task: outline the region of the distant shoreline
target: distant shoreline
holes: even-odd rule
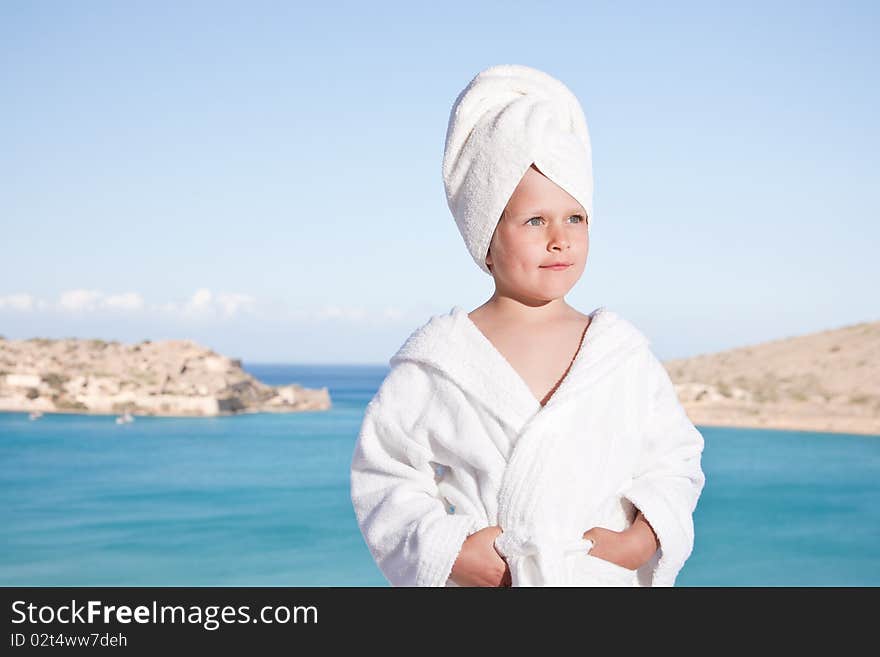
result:
[[[880,433],[875,428],[876,422],[861,426],[857,418],[842,418],[842,422],[832,423],[824,421],[793,423],[784,419],[765,418],[753,419],[742,419],[730,418],[723,421],[716,418],[695,416],[690,419],[697,427],[758,429],[818,433],[828,433],[844,435],[862,435],[880,438]],[[269,414],[283,413],[285,411],[277,411],[254,409],[242,410],[244,411],[223,413],[211,416],[193,415],[175,415],[175,416],[132,413],[135,418],[152,417],[175,419],[188,418],[196,419],[232,417],[264,413]],[[68,410],[59,410],[55,411],[44,411],[42,415],[68,415],[95,416],[111,418],[119,414],[111,413],[87,412]],[[17,413],[27,415],[29,411],[6,409],[0,409],[0,413],[11,414]]]
[[[219,412],[213,415],[185,414],[176,415],[127,412],[135,418],[197,419],[206,419],[232,417],[264,413],[268,415],[285,414],[291,414],[289,410],[248,409],[232,412]],[[123,413],[109,412],[90,412],[64,409],[60,410],[29,410],[0,408],[0,414],[16,414],[29,415],[38,411],[42,416],[53,415],[91,416],[112,418],[119,417]],[[316,409],[296,410],[297,414],[313,412],[318,413],[327,409],[314,408]]]
[[[332,404],[327,387],[310,389],[295,383],[277,386],[266,385],[242,369],[242,361],[221,355],[190,340],[146,341],[133,345],[94,339],[69,338],[58,340],[37,338],[26,340],[0,340],[0,411],[94,415],[134,416],[211,417],[257,412],[299,412],[330,409]]]
[[[679,398],[692,423],[703,425],[851,434],[879,436],[880,430],[880,322],[870,322],[688,358],[670,360],[663,363],[674,385]]]
[[[845,427],[815,424],[811,425],[804,424],[796,425],[770,421],[766,423],[757,423],[745,421],[740,422],[732,421],[723,423],[716,421],[691,421],[698,427],[756,429],[817,433],[827,433],[843,435],[860,435],[880,438],[880,433],[870,427],[849,426]]]

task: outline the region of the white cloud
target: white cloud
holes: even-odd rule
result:
[[[185,310],[190,313],[202,313],[208,311],[211,307],[213,296],[210,290],[205,288],[201,288],[195,292],[185,307]]]
[[[138,293],[132,292],[110,295],[98,290],[80,289],[64,291],[59,298],[58,308],[65,311],[78,312],[85,311],[92,312],[102,309],[106,309],[126,311],[134,311],[142,309],[144,305],[143,297]],[[40,308],[46,308],[47,304],[40,302]]]
[[[140,294],[133,292],[127,292],[127,293],[105,297],[102,304],[106,307],[123,310],[139,310],[143,308],[144,302]]]
[[[255,303],[255,299],[247,295],[239,294],[222,294],[218,296],[217,301],[226,316],[230,317],[241,312],[246,312],[252,310]]]
[[[63,292],[59,301],[59,305],[62,309],[70,311],[91,311],[96,309],[103,293],[97,290],[76,289]]]
[[[393,320],[397,320],[401,319],[406,316],[406,312],[398,308],[394,307],[387,307],[383,309],[383,310],[381,315],[383,319]]]
[[[177,314],[180,312],[180,308],[177,303],[171,302],[168,302],[160,304],[155,304],[152,306],[152,310],[167,314]]]
[[[31,294],[21,293],[0,297],[0,309],[4,309],[8,308],[14,310],[23,311],[27,312],[33,310],[38,303]]]
[[[231,292],[215,293],[208,288],[197,288],[190,298],[183,301],[146,304],[142,294],[131,291],[114,294],[107,294],[99,290],[79,288],[62,292],[54,309],[66,312],[99,312],[103,310],[118,312],[136,312],[145,310],[162,315],[183,318],[206,318],[217,317],[230,318],[257,311],[259,307],[258,301],[251,295]],[[359,323],[374,323],[395,322],[405,317],[407,312],[398,307],[390,306],[371,311],[359,306],[348,306],[329,304],[310,312],[303,309],[285,310],[284,304],[274,304],[269,315],[277,319],[297,322],[310,320],[315,321],[338,320]],[[0,297],[0,311],[7,310],[26,312],[51,309],[52,305],[25,292]]]
[[[366,318],[366,313],[362,308],[344,307],[333,305],[328,305],[318,309],[314,314],[314,317],[319,320],[334,319],[341,319],[353,321],[361,321]]]
[[[154,305],[153,309],[163,313],[192,318],[197,317],[204,317],[220,315],[229,318],[242,313],[252,311],[256,301],[252,296],[238,293],[225,293],[215,294],[208,288],[199,288],[187,301],[180,303],[170,302]]]

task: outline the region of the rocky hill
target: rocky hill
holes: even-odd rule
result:
[[[241,362],[218,354],[189,340],[147,341],[134,345],[99,340],[34,338],[27,340],[0,340],[0,411],[33,411],[96,414],[120,414],[170,416],[211,416],[258,412],[291,412],[329,409],[331,404],[327,388],[308,389],[295,384],[275,387],[264,384],[242,370]]]
[[[781,339],[746,347],[683,359],[664,361],[689,417],[695,424],[787,429],[880,435],[880,322],[868,322],[806,335]]]

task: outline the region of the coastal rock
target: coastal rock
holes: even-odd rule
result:
[[[0,340],[0,411],[117,414],[128,412],[135,415],[178,416],[214,416],[261,412],[292,412],[326,410],[332,406],[327,388],[309,389],[296,384],[270,387],[243,371],[241,360],[225,357],[190,340],[144,341],[136,345],[75,338],[55,340],[35,338],[27,340]]]
[[[694,425],[727,426],[880,435],[880,322],[867,322],[841,328],[683,359],[668,360],[663,363],[674,384],[683,406]]]

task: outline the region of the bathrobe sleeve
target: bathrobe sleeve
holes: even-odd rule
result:
[[[657,535],[660,544],[659,553],[648,565],[653,565],[651,586],[673,586],[677,575],[692,552],[694,541],[693,513],[705,482],[705,477],[701,467],[701,458],[704,442],[702,435],[691,422],[682,406],[666,369],[650,349],[646,349],[644,374],[647,385],[646,413],[641,436],[642,449],[631,484],[623,493],[642,513]]]
[[[385,577],[394,586],[446,586],[453,566],[466,538],[479,529],[477,521],[469,515],[448,513],[435,481],[432,454],[421,426],[430,421],[430,413],[439,411],[433,401],[430,376],[415,363],[403,362],[393,368],[367,407],[351,462],[351,498],[360,529],[371,554]]]

